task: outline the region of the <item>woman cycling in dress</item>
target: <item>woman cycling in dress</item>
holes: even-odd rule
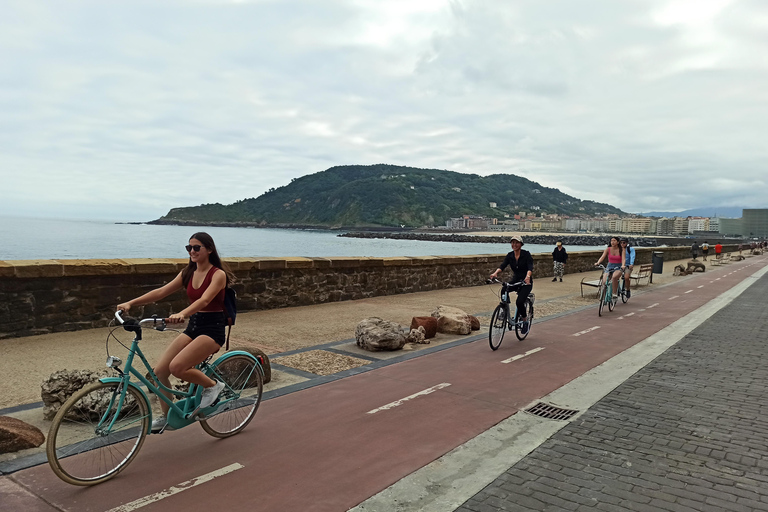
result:
[[[601,264],[601,263],[607,256],[608,260],[608,264],[605,269],[604,273],[608,274],[612,272],[612,280],[614,293],[618,292],[618,287],[619,279],[623,272],[615,272],[615,270],[624,269],[624,260],[625,258],[624,251],[620,244],[619,238],[614,236],[610,240],[610,245],[606,247],[596,264],[596,266]]]
[[[508,253],[504,260],[497,270],[490,275],[491,278],[495,278],[509,265],[513,273],[513,277],[511,282],[518,282],[522,281],[524,283],[520,288],[517,293],[516,305],[518,314],[526,311],[525,302],[532,290],[532,274],[534,265],[532,256],[529,251],[521,249],[524,244],[521,236],[517,235],[513,235],[510,240],[513,251]],[[519,318],[523,323],[522,328],[522,334],[527,334],[529,326],[526,317]],[[514,322],[518,322],[517,316]]]
[[[204,387],[199,408],[206,408],[215,402],[224,387],[224,383],[211,379],[195,367],[221,348],[225,341],[224,299],[226,286],[235,279],[227,265],[221,261],[211,236],[203,232],[192,234],[186,249],[189,254],[189,264],[172,281],[139,297],[118,305],[117,309],[127,312],[134,306],[156,302],[181,289],[185,289],[190,302],[188,307],[168,318],[168,323],[180,323],[189,317],[189,323],[185,331],[174,339],[164,352],[154,367],[154,372],[162,384],[170,388],[169,375]],[[152,432],[162,432],[167,426],[168,405],[160,400],[163,415],[156,418],[152,424]],[[163,392],[169,399],[173,398],[169,392]]]

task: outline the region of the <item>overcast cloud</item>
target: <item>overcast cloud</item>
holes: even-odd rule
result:
[[[0,28],[0,214],[143,221],[159,217],[173,207],[218,202],[228,204],[289,183],[292,178],[344,164],[386,163],[480,174],[514,173],[582,198],[610,203],[626,211],[679,210],[706,205],[768,207],[766,124],[768,120],[768,4],[763,0],[559,0],[555,1],[329,0],[54,2],[5,0]]]

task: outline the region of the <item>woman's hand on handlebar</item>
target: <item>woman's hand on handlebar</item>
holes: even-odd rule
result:
[[[186,319],[184,315],[180,313],[177,313],[170,315],[167,320],[168,323],[183,323]]]
[[[126,303],[118,304],[116,308],[117,311],[122,311],[126,313],[130,310],[131,306],[131,304],[127,302]]]

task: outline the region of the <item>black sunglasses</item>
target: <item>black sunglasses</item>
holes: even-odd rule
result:
[[[187,252],[190,252],[194,250],[195,252],[199,252],[201,250],[202,246],[200,245],[186,245],[185,248]]]

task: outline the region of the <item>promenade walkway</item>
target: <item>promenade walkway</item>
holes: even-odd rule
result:
[[[768,510],[768,319],[768,276],[763,276],[726,306],[504,473],[457,509],[462,512],[528,511],[566,510],[583,511],[741,511]]]
[[[685,485],[709,488],[716,494],[729,484],[735,497],[768,504],[747,482],[759,487],[768,474],[764,448],[768,430],[756,427],[765,415],[757,399],[763,392],[759,363],[768,317],[739,309],[768,292],[765,270],[768,258],[756,257],[709,272],[659,283],[633,295],[630,303],[599,319],[593,307],[555,316],[534,326],[533,334],[523,343],[507,338],[499,351],[491,353],[484,335],[445,344],[444,349],[390,364],[380,361],[328,383],[265,401],[253,425],[231,440],[214,441],[195,428],[150,437],[136,462],[114,480],[86,491],[60,483],[45,465],[18,470],[0,478],[0,503],[36,510],[107,510],[128,505],[147,495],[160,495],[184,482],[237,461],[243,469],[199,487],[148,503],[145,510],[225,506],[230,510],[457,510],[524,510],[631,509],[662,510],[654,500],[686,507],[663,481],[678,470]],[[569,422],[547,419],[521,412],[539,400],[578,411]],[[682,366],[673,360],[645,380],[662,386],[664,393],[631,382],[660,361],[670,352],[681,351]],[[702,330],[710,345],[679,348]],[[658,485],[659,496],[645,496],[638,481],[647,474],[648,486]],[[560,450],[546,456],[550,466],[541,469],[534,458],[546,449]],[[435,385],[442,386],[423,398],[400,401]],[[693,489],[712,510],[724,510],[707,501],[719,498]],[[717,466],[703,460],[725,451]],[[752,373],[737,365],[742,359],[752,364]],[[694,370],[701,366],[706,374],[697,382]],[[754,468],[738,476],[739,464]],[[717,387],[730,380],[735,390]],[[174,471],[161,470],[173,459]],[[624,451],[612,456],[613,443]],[[677,389],[693,394],[678,398]],[[699,421],[709,412],[710,422]],[[564,490],[576,497],[563,497]]]

